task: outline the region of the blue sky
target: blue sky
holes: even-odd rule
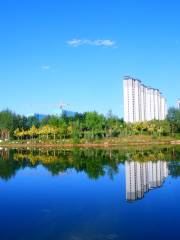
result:
[[[124,75],[131,75],[140,79],[146,84],[160,89],[167,98],[169,106],[176,106],[177,100],[180,96],[179,90],[180,68],[180,0],[153,0],[149,1],[141,0],[29,0],[7,0],[0,3],[0,79],[1,86],[0,101],[0,110],[7,108],[22,114],[30,114],[35,112],[50,113],[61,101],[70,104],[69,108],[80,112],[94,110],[106,114],[110,109],[118,116],[123,117],[123,103],[122,80]]]

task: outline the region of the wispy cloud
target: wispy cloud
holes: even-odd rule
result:
[[[50,70],[51,68],[51,66],[49,65],[41,65],[41,69],[44,70]]]
[[[115,42],[109,39],[99,39],[95,40],[83,39],[73,39],[68,41],[67,40],[67,44],[73,47],[76,47],[84,45],[98,46],[109,47],[113,47],[117,44]]]

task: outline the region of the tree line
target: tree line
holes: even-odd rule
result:
[[[78,143],[82,139],[89,141],[91,140],[107,138],[124,136],[133,135],[142,135],[167,136],[174,135],[180,132],[180,111],[175,108],[170,108],[166,120],[160,121],[156,120],[145,122],[131,123],[126,123],[121,119],[114,115],[113,115],[111,111],[105,116],[96,112],[86,112],[82,114],[77,114],[73,117],[69,117],[65,115],[60,116],[50,115],[46,117],[40,121],[36,117],[32,116],[27,117],[14,113],[9,110],[5,110],[0,112],[0,138],[3,139],[7,138],[14,139],[24,140],[25,139],[51,139],[58,140],[73,139],[74,142]]]

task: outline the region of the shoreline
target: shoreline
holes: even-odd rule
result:
[[[0,143],[0,147],[3,148],[3,147],[8,148],[75,148],[73,147],[82,148],[93,148],[100,147],[104,148],[113,147],[117,147],[140,146],[145,146],[150,145],[148,146],[159,145],[180,145],[180,140],[176,140],[178,141],[156,141],[138,142],[131,142],[113,143],[104,142],[102,143],[81,143],[77,144],[69,143]]]

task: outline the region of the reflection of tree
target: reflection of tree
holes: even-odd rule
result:
[[[180,149],[178,152],[177,149],[173,149],[172,153],[173,157],[172,159],[174,160],[170,163],[169,167],[170,171],[170,173],[174,178],[175,176],[175,178],[180,176]]]
[[[75,149],[72,151],[57,151],[54,155],[54,152],[50,151],[41,153],[37,152],[30,152],[24,151],[20,153],[14,153],[14,159],[23,163],[25,159],[29,161],[32,167],[37,164],[41,164],[45,167],[54,175],[58,174],[65,171],[69,169],[74,169],[78,172],[84,171],[91,178],[97,179],[98,177],[103,176],[107,173],[111,177],[118,172],[118,163],[122,159],[115,161],[114,157],[116,156],[115,152],[111,157],[111,162],[110,160],[108,151],[98,150],[79,150]]]
[[[130,153],[130,158],[135,161],[144,161],[142,162],[150,161],[163,160],[165,159],[165,155],[162,151],[158,152],[148,151],[137,151],[139,152]]]
[[[170,163],[169,167],[170,175],[175,178],[180,177],[180,163],[176,161],[174,161]]]
[[[1,157],[0,162],[0,175],[2,178],[7,179],[15,175],[17,170],[21,168],[27,167],[31,167],[33,168],[40,164],[46,168],[53,174],[51,175],[56,175],[69,169],[74,169],[78,172],[84,172],[91,178],[97,179],[97,178],[106,174],[112,178],[114,174],[118,172],[118,163],[123,160],[122,156],[118,151],[100,150],[94,150],[90,149],[84,150],[74,149],[70,151],[60,150],[62,151],[54,150],[29,150],[21,149],[19,150],[11,150],[10,155],[8,159]],[[1,150],[0,155],[4,157],[4,152],[3,154]]]
[[[180,161],[180,148],[170,148],[164,147],[166,148],[156,149],[140,150],[136,150],[128,152],[127,155],[128,159],[131,160],[143,162],[162,160],[172,161],[174,159],[179,159]]]
[[[7,180],[14,176],[15,176],[17,170],[19,170],[21,168],[25,167],[25,164],[20,163],[22,162],[14,161],[12,154],[12,151],[9,155],[9,152],[4,150],[0,152],[0,177],[3,179]],[[7,157],[8,155],[8,159]]]
[[[1,178],[5,179],[6,180],[10,179],[10,178],[16,174],[16,172],[20,167],[20,163],[13,161],[10,159],[6,161],[2,160],[0,160],[0,174]]]
[[[7,179],[15,175],[17,170],[21,168],[27,167],[31,167],[33,168],[40,164],[44,166],[53,175],[57,175],[68,170],[73,169],[79,172],[85,172],[89,178],[96,179],[102,176],[107,175],[111,178],[118,172],[118,164],[128,159],[131,160],[144,162],[147,161],[165,160],[169,161],[174,159],[180,159],[180,148],[165,148],[143,149],[139,150],[135,149],[80,149],[75,148],[70,150],[56,150],[36,149],[28,150],[24,149],[14,150],[10,150],[10,152],[5,154],[3,151],[0,151],[0,177],[6,179]],[[179,171],[177,164],[172,166],[172,174],[177,175]]]

